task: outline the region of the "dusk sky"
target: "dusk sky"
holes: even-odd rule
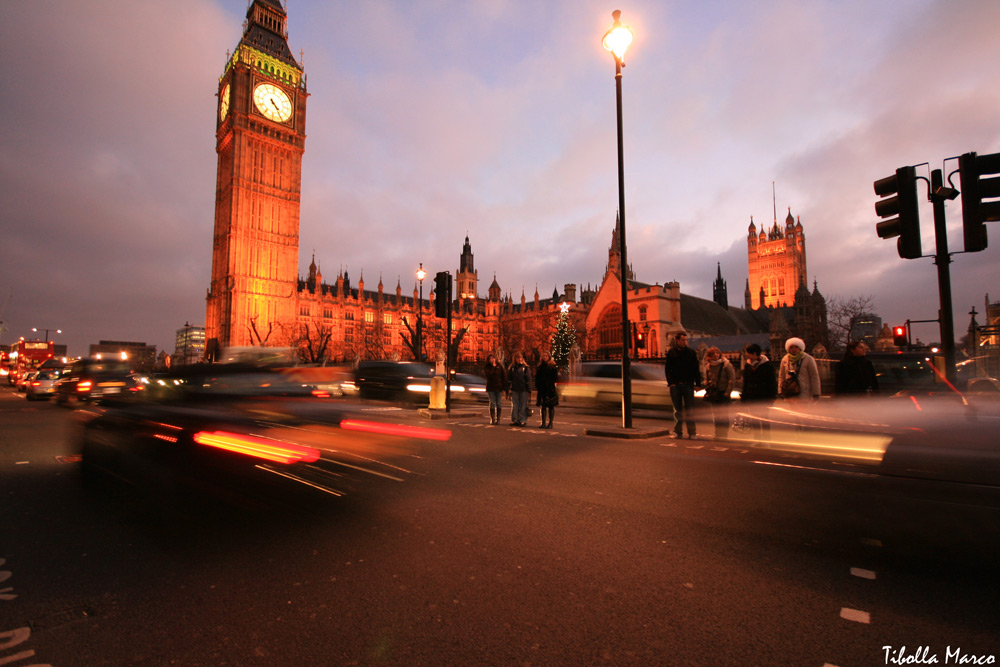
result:
[[[876,311],[888,324],[938,317],[937,275],[932,259],[901,260],[893,242],[876,238],[873,182],[908,164],[953,172],[963,152],[1000,153],[1000,3],[995,0],[760,0],[636,0],[624,5],[590,0],[378,1],[287,0],[290,48],[303,53],[308,89],[299,264],[304,275],[314,253],[327,282],[346,270],[353,281],[411,294],[419,261],[430,272],[457,269],[465,235],[472,244],[482,297],[494,276],[511,297],[548,297],[568,283],[600,285],[618,207],[614,61],[600,44],[615,8],[636,33],[623,76],[624,140],[628,258],[640,282],[679,281],[684,293],[710,299],[718,262],[733,306],[742,306],[747,270],[746,237],[751,215],[759,228],[773,223],[772,181],[779,222],[791,211],[805,227],[809,279],[827,297],[873,296]],[[0,13],[0,85],[4,92],[0,136],[0,315],[3,344],[48,327],[75,357],[100,339],[142,341],[172,353],[174,332],[185,324],[204,325],[211,261],[216,162],[217,79],[241,35],[247,0],[1,0]],[[956,328],[963,335],[971,307],[1000,299],[1000,223],[990,223],[990,247],[980,253],[955,255],[951,264]],[[947,204],[950,251],[963,251],[960,202]],[[920,184],[924,253],[934,253],[932,209]],[[924,341],[939,340],[935,324],[913,330]]]

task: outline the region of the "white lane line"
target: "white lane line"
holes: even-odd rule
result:
[[[872,580],[876,579],[876,572],[869,570],[860,568],[852,567],[849,572],[854,576],[861,578]]]
[[[841,609],[840,616],[846,620],[866,624],[870,624],[870,614],[867,612],[844,607]]]
[[[15,465],[23,465],[30,464],[30,461],[17,461],[16,460]]]

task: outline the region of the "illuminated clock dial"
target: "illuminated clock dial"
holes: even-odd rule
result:
[[[230,92],[231,94],[230,84],[227,83],[224,88],[220,96],[220,104],[219,113],[220,121],[224,120],[228,112],[230,104]]]
[[[262,83],[255,88],[253,94],[254,103],[258,110],[266,117],[277,122],[285,122],[292,116],[292,103],[287,94],[280,88],[269,83]]]

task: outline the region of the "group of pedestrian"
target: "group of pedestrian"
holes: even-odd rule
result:
[[[687,333],[677,332],[667,353],[664,368],[674,412],[673,438],[697,437],[697,426],[693,416],[696,390],[704,389],[704,402],[709,406],[717,440],[728,438],[730,426],[729,406],[736,383],[735,368],[717,346],[706,349],[704,365],[690,346]],[[767,406],[779,398],[790,401],[816,401],[821,393],[821,382],[817,363],[814,357],[805,351],[806,344],[800,337],[790,337],[785,344],[786,353],[776,368],[758,344],[748,344],[743,351],[742,386],[740,401],[748,405]],[[499,425],[502,414],[501,397],[511,400],[511,426],[527,426],[529,404],[533,387],[541,418],[540,428],[551,429],[558,400],[556,388],[558,369],[549,352],[542,352],[538,366],[533,369],[527,365],[523,353],[517,351],[510,366],[505,369],[494,354],[489,355],[483,370],[490,407],[491,425]],[[836,372],[835,394],[870,394],[878,391],[877,377],[871,361],[866,358],[867,346],[862,342],[851,342]],[[757,434],[767,429],[766,421],[755,420],[750,423]]]
[[[685,429],[689,438],[696,438],[696,423],[692,416],[696,389],[704,389],[704,400],[710,409],[717,439],[727,439],[730,427],[729,406],[735,384],[735,370],[717,346],[706,349],[704,364],[699,362],[697,354],[690,348],[687,333],[679,332],[674,337],[665,362],[665,373],[674,409],[674,426],[671,438],[683,438]],[[779,398],[790,401],[816,401],[821,393],[821,382],[816,359],[805,351],[806,346],[802,338],[792,337],[785,342],[786,353],[776,367],[757,344],[748,344],[743,351],[742,388],[740,399],[743,404],[769,405]],[[878,391],[877,377],[871,361],[866,358],[867,346],[862,342],[850,342],[843,360],[837,367],[835,390],[836,395],[871,394]],[[766,421],[753,420],[750,426],[758,433],[766,429]]]
[[[491,425],[499,425],[502,414],[501,396],[506,396],[511,402],[511,426],[526,426],[529,414],[529,404],[533,387],[536,393],[536,404],[541,415],[540,428],[551,429],[558,400],[556,385],[558,377],[558,368],[550,353],[542,351],[538,366],[533,370],[526,364],[523,353],[517,351],[509,368],[505,369],[493,354],[489,355],[483,371],[486,381],[486,390],[489,398]]]

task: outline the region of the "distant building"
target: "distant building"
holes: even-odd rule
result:
[[[197,363],[203,360],[205,351],[205,328],[185,323],[184,327],[176,330],[175,349],[171,361],[171,365],[183,365]]]
[[[89,353],[90,358],[112,358],[128,360],[134,369],[151,369],[155,366],[156,358],[156,346],[150,346],[143,342],[111,341],[103,340],[96,344],[90,344]]]
[[[882,319],[876,315],[870,313],[866,313],[859,316],[858,321],[854,324],[849,333],[849,337],[851,341],[863,341],[871,349],[875,349],[876,343],[883,326]]]

